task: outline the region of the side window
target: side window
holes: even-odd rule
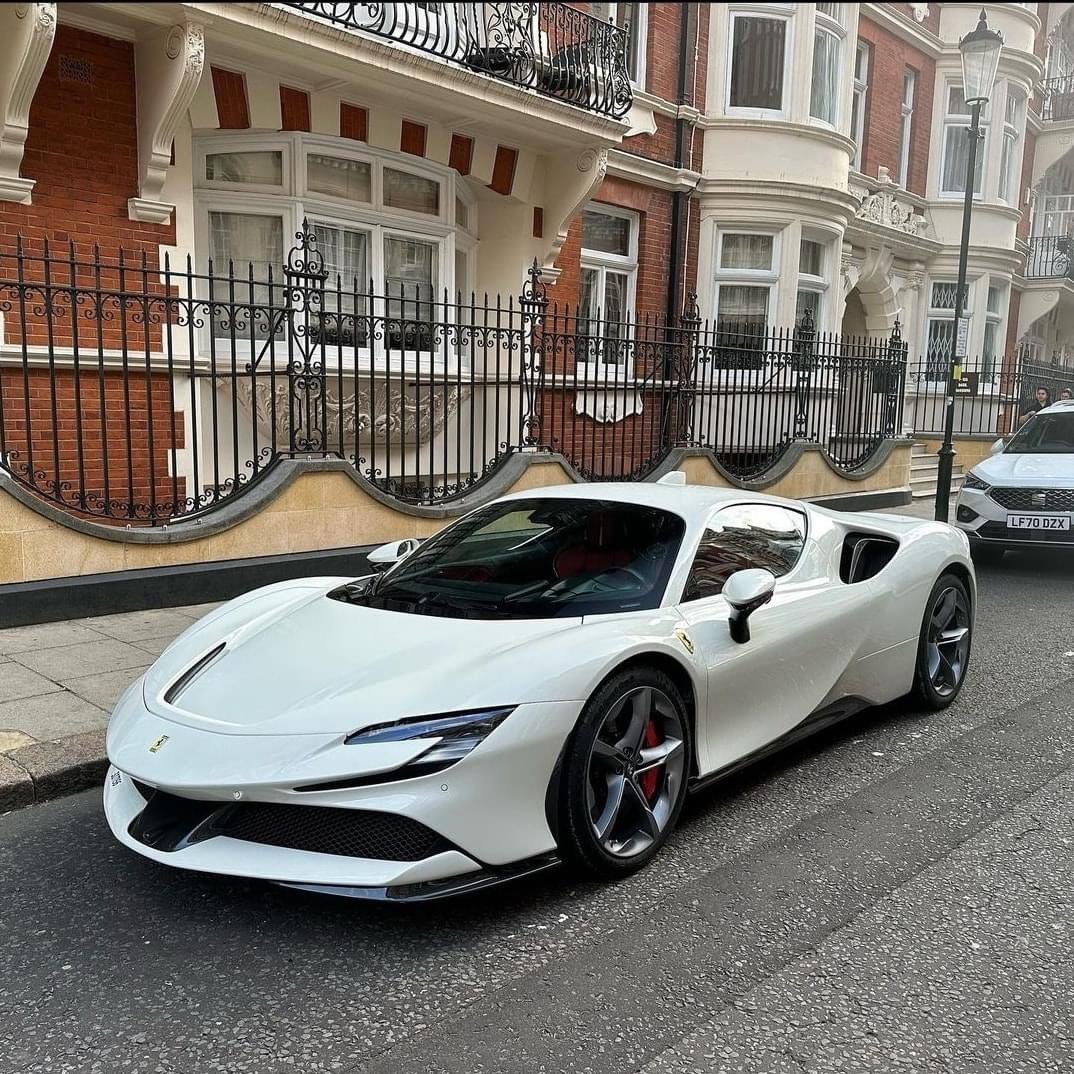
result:
[[[701,540],[683,594],[683,601],[695,600],[719,594],[728,578],[739,570],[754,568],[768,569],[777,577],[787,574],[801,556],[805,533],[805,517],[798,512],[773,505],[747,504],[727,507],[720,511],[709,524]]]

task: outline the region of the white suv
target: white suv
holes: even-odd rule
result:
[[[1007,443],[997,441],[990,456],[970,469],[957,501],[955,524],[967,533],[975,559],[998,559],[1006,549],[1038,546],[1074,546],[1074,401],[1061,401],[1034,414]]]

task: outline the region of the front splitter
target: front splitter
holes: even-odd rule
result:
[[[484,869],[454,877],[411,884],[377,887],[313,884],[285,881],[273,881],[278,886],[293,890],[361,900],[397,903],[413,903],[430,901],[471,894],[553,869],[562,863],[557,855],[543,855],[499,869]]]

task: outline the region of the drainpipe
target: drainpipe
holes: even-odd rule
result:
[[[666,302],[666,318],[669,324],[681,313],[679,297],[682,286],[685,252],[683,240],[683,232],[688,213],[688,191],[675,191],[672,207],[668,283]],[[688,62],[690,27],[691,20],[697,17],[695,3],[683,3],[680,27],[678,95],[677,103],[681,106],[688,103],[688,70],[697,66]],[[675,147],[675,167],[681,169],[685,164],[685,147],[687,132],[687,121],[680,116],[676,120]]]

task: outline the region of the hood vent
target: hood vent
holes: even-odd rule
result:
[[[226,643],[222,642],[202,657],[182,674],[169,688],[164,695],[164,702],[173,705],[184,689],[190,685],[200,672],[224,650]]]

